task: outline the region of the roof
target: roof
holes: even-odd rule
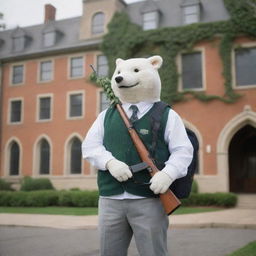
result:
[[[35,56],[44,54],[49,53],[53,53],[61,52],[68,49],[70,50],[78,48],[83,48],[92,47],[98,45],[101,41],[101,39],[83,40],[79,40],[80,21],[81,17],[72,18],[56,21],[51,21],[50,23],[9,30],[4,31],[0,33],[0,40],[2,43],[2,47],[0,43],[0,59],[2,60],[23,58],[26,56],[36,55]],[[27,36],[31,41],[27,47],[21,52],[14,52],[13,49],[12,39],[14,35],[22,36],[23,35]],[[61,33],[61,40],[58,40],[54,46],[48,47],[43,47],[43,34],[51,31],[55,31]]]

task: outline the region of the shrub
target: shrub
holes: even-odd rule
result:
[[[58,205],[61,206],[74,206],[72,200],[72,194],[75,192],[67,191],[61,191],[59,192]]]
[[[59,195],[57,191],[43,190],[39,191],[29,192],[26,192],[26,198],[25,202],[26,206],[35,207],[41,207],[52,206],[56,206],[58,205],[58,201]]]
[[[191,193],[190,197],[186,199],[183,199],[181,200],[183,205],[186,206],[212,206],[229,207],[233,207],[236,205],[237,201],[237,197],[235,194],[231,193],[198,193],[200,194],[195,193]]]
[[[21,183],[21,191],[26,191],[43,190],[54,190],[54,188],[51,182],[48,178],[34,178],[27,176],[25,177],[24,177]]]
[[[12,184],[8,182],[3,179],[0,179],[0,191],[11,191],[15,190],[11,188],[11,186]]]
[[[191,191],[191,193],[198,193],[198,184],[196,180],[193,180]]]

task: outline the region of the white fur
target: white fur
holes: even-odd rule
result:
[[[161,86],[161,81],[159,76],[158,71],[162,64],[162,58],[159,56],[155,56],[148,58],[135,58],[126,60],[120,59],[120,58],[116,60],[116,68],[114,73],[112,77],[111,84],[113,90],[115,94],[122,102],[133,103],[137,103],[142,101],[147,102],[155,102],[160,100]],[[121,82],[117,83],[115,78],[120,76],[124,79]]]

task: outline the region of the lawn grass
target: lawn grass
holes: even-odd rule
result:
[[[29,207],[0,207],[0,213],[10,213],[31,214],[43,214],[64,215],[84,216],[88,215],[97,215],[98,213],[98,208],[82,207]],[[221,210],[223,208],[203,207],[181,207],[174,212],[175,215],[180,214],[186,214],[197,213],[215,211]]]
[[[256,241],[252,241],[254,242],[251,242],[244,247],[243,247],[236,251],[226,256],[256,256]]]

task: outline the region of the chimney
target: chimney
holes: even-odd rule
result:
[[[56,12],[56,8],[54,6],[50,4],[46,4],[45,7],[45,18],[44,22],[45,24],[51,21],[54,21],[55,19]]]

